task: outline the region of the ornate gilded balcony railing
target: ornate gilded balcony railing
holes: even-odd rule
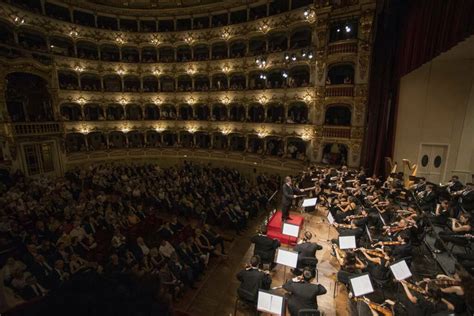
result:
[[[352,84],[339,84],[337,85],[326,85],[325,90],[325,96],[328,97],[353,97],[354,95],[354,85]]]
[[[328,55],[335,54],[344,54],[357,53],[358,49],[358,41],[356,40],[348,40],[346,41],[342,41],[331,43],[328,44],[328,52],[327,50]]]
[[[351,138],[351,127],[349,126],[323,126],[322,136],[324,137],[331,138]]]
[[[0,19],[20,27],[26,27],[33,28],[44,35],[53,36],[69,37],[74,40],[87,40],[95,42],[112,43],[116,43],[122,45],[133,44],[135,46],[157,46],[163,43],[178,45],[187,45],[197,42],[211,42],[219,40],[231,41],[233,37],[248,37],[254,35],[263,35],[270,31],[281,31],[285,32],[290,26],[298,24],[304,24],[308,25],[314,21],[304,15],[305,8],[300,8],[287,12],[253,21],[232,25],[197,30],[168,32],[164,33],[148,32],[131,32],[107,30],[70,23],[27,11],[20,11],[18,8],[8,4],[3,3],[0,7]]]
[[[220,132],[227,135],[232,133],[251,134],[257,134],[263,137],[269,136],[294,137],[298,137],[307,140],[312,139],[315,134],[314,125],[308,124],[289,124],[267,123],[238,122],[224,121],[188,121],[166,120],[144,120],[129,121],[81,121],[75,122],[69,121],[63,122],[65,133],[82,133],[86,134],[98,131],[102,132],[117,131],[121,131],[125,133],[132,131],[157,131],[161,132],[166,131],[171,131],[175,132],[182,131],[187,131],[191,133],[204,132],[212,133],[213,132]]]
[[[62,133],[61,123],[57,122],[23,122],[21,123],[11,123],[12,131],[15,136],[32,136],[53,135]]]
[[[293,159],[283,158],[247,153],[230,151],[180,148],[124,148],[122,149],[101,150],[75,153],[69,153],[67,156],[67,163],[71,165],[83,163],[85,161],[97,161],[121,159],[155,159],[159,157],[177,159],[193,159],[221,161],[240,163],[256,166],[287,170],[302,169],[305,165],[305,161]]]

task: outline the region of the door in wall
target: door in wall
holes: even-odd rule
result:
[[[444,177],[447,157],[448,151],[448,144],[421,144],[418,162],[418,166],[417,177],[425,177],[427,181],[435,183],[439,183],[444,181]]]
[[[54,142],[43,142],[39,143],[32,143],[22,144],[23,157],[25,162],[24,167],[25,174],[28,176],[49,175],[56,175],[59,170],[57,162],[56,147]]]

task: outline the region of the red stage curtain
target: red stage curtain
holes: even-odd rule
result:
[[[367,127],[362,155],[362,165],[367,168],[369,172],[379,175],[384,175],[384,157],[393,157],[397,113],[398,85],[401,77],[419,67],[474,33],[474,0],[392,0],[384,2],[384,8],[379,8],[376,23],[375,41],[373,47],[368,107]]]

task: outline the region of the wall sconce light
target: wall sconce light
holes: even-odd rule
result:
[[[74,30],[71,30],[69,33],[70,36],[74,38],[77,37],[78,37],[78,32]]]
[[[25,23],[25,18],[20,17],[16,16],[15,16],[13,20],[15,24],[20,25]]]
[[[79,131],[83,134],[86,135],[90,132],[90,128],[86,125],[82,125],[82,126]]]
[[[189,75],[193,75],[196,71],[192,65],[190,65],[187,70],[187,72]]]
[[[193,36],[191,34],[187,34],[189,35],[185,36],[184,41],[188,44],[192,44],[194,40]]]
[[[77,100],[77,101],[80,105],[84,105],[86,103],[86,99],[85,101],[84,97],[79,97]]]
[[[222,98],[221,102],[226,105],[230,104],[231,100],[228,96],[224,96],[226,97]]]
[[[257,134],[259,138],[266,138],[264,137],[268,136],[268,132],[267,132],[264,130],[260,131],[257,133]]]
[[[266,75],[262,73],[263,74],[260,74],[259,78],[263,80],[266,80],[267,78],[267,76]]]
[[[222,71],[225,73],[228,73],[230,70],[230,68],[227,64],[222,67]]]
[[[153,74],[157,76],[159,76],[161,74],[161,70],[157,68],[156,67],[153,71]]]
[[[313,98],[312,97],[308,92],[303,98],[304,101],[307,102],[311,102]]]
[[[258,29],[264,33],[268,32],[270,29],[269,25],[267,21],[263,21],[259,27]]]
[[[222,31],[221,36],[224,40],[228,40],[230,37],[230,33],[228,29],[226,28]]]
[[[119,102],[122,106],[126,104],[127,104],[127,100],[125,98],[121,98],[119,101]]]
[[[297,54],[292,54],[291,57],[291,61],[296,61],[297,60],[296,55]]]
[[[162,42],[157,38],[153,38],[151,41],[151,44],[157,46]]]
[[[259,68],[264,68],[267,64],[266,57],[262,57],[264,56],[260,57],[257,57],[255,60],[256,63]]]
[[[225,127],[221,129],[221,133],[224,135],[228,135],[232,132],[232,128],[229,127]]]
[[[268,102],[268,98],[264,95],[260,96],[258,99],[259,103],[266,104]]]
[[[116,37],[116,42],[120,45],[124,44],[125,42],[123,38],[119,35],[119,36]]]
[[[283,71],[282,73],[282,77],[284,78],[288,78],[288,74],[287,71]]]
[[[159,132],[163,132],[165,129],[165,127],[163,126],[157,126],[153,129],[155,129],[155,131]]]
[[[312,136],[310,132],[304,132],[301,136],[302,139],[306,141],[308,141],[312,139]]]
[[[192,134],[193,134],[198,130],[196,126],[191,126],[187,128],[187,131]]]
[[[121,129],[121,130],[123,133],[127,133],[131,130],[130,129],[128,125],[123,125]]]
[[[187,103],[192,105],[193,104],[197,101],[192,97],[191,97],[187,99]]]
[[[117,74],[121,76],[125,74],[125,70],[124,70],[120,68],[120,69],[117,70]]]
[[[84,71],[84,67],[78,65],[75,67],[75,71],[79,72],[83,72]]]
[[[303,14],[306,20],[310,22],[314,22],[316,18],[316,14],[315,10],[311,8],[308,8],[304,10]]]
[[[157,97],[156,97],[153,102],[154,102],[155,105],[158,105],[162,103],[162,102],[161,98]]]

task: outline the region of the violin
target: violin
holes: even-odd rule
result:
[[[380,304],[375,303],[373,302],[369,299],[365,297],[361,298],[355,298],[356,301],[361,301],[367,304],[370,308],[374,310],[380,314],[384,316],[393,316],[394,314],[391,309]]]

